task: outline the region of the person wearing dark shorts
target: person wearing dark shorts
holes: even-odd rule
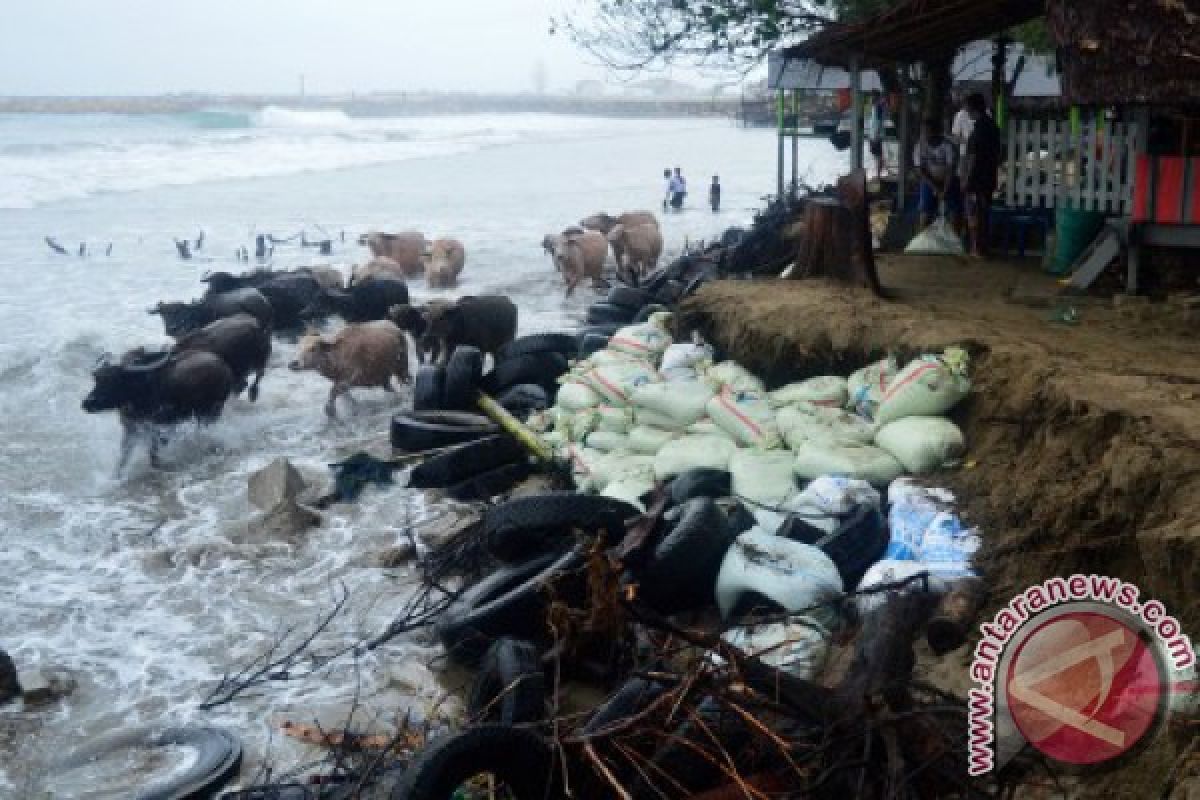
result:
[[[914,165],[921,177],[918,200],[920,215],[919,227],[923,231],[943,212],[949,222],[957,231],[959,215],[961,211],[961,187],[956,172],[957,148],[943,136],[940,120],[933,118],[925,120],[921,138],[914,150]]]
[[[975,124],[967,142],[966,162],[964,167],[967,214],[973,255],[980,258],[985,257],[989,234],[990,212],[994,194],[997,188],[1001,151],[1000,135],[997,125],[988,112],[985,99],[981,94],[975,93],[967,97],[966,108]]]

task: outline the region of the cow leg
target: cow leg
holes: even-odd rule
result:
[[[119,457],[114,477],[120,479],[134,447],[136,440],[133,429],[125,428],[123,432],[120,446]]]
[[[334,383],[331,388],[327,402],[324,409],[327,416],[331,418],[336,418],[336,402],[337,398],[344,390],[339,383]]]
[[[159,457],[159,451],[165,439],[165,435],[156,430],[149,431],[150,438],[149,455],[151,466],[156,469],[162,469],[162,463]]]
[[[253,384],[249,387],[248,398],[251,402],[256,402],[259,394],[259,385],[265,373],[265,366],[257,370],[256,370]]]

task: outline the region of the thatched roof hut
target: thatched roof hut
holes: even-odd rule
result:
[[[1050,0],[1047,5],[1047,21],[1052,35],[1059,47],[1064,95],[1067,102],[1084,105],[1112,105],[1145,104],[1200,108],[1200,0],[1088,0],[1084,2]]]

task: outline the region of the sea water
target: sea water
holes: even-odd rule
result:
[[[234,254],[260,233],[333,240],[334,254],[325,258],[295,244],[276,247],[271,267],[330,264],[345,271],[368,256],[355,242],[364,231],[413,229],[464,241],[468,264],[456,291],[435,293],[414,282],[414,298],[502,292],[519,305],[521,333],[575,327],[598,294],[586,288],[568,300],[540,241],[595,210],[661,209],[663,167],[682,167],[691,187],[685,211],[662,216],[667,256],[734,225],[745,225],[774,186],[776,141],[771,131],[738,129],[725,120],[623,120],[547,115],[482,115],[358,120],[341,113],[271,108],[254,112],[226,109],[179,115],[0,115],[0,644],[23,669],[50,667],[71,670],[80,687],[62,703],[39,712],[0,708],[0,796],[22,796],[40,788],[56,796],[126,797],[137,770],[108,787],[54,786],[53,758],[92,737],[133,724],[207,724],[229,727],[244,738],[247,780],[264,763],[284,771],[312,760],[317,752],[278,735],[279,719],[305,720],[358,703],[361,718],[446,708],[434,642],[419,635],[402,637],[367,655],[342,657],[313,675],[271,683],[209,712],[196,709],[225,670],[247,663],[288,627],[308,631],[346,587],[347,607],[313,644],[315,652],[331,653],[382,631],[415,585],[411,568],[382,569],[376,555],[448,512],[408,489],[367,490],[358,502],[332,507],[319,529],[274,540],[244,528],[255,512],[247,500],[246,477],[280,455],[317,472],[362,441],[386,435],[388,419],[409,397],[365,390],[332,421],[321,412],[329,384],[317,375],[286,370],[296,345],[279,339],[257,404],[234,398],[214,427],[179,432],[165,449],[161,471],[139,454],[121,479],[113,477],[120,431],[114,414],[87,415],[79,408],[99,356],[166,342],[152,304],[199,296],[206,271],[244,269]],[[830,180],[846,165],[826,142],[802,141],[803,177],[813,185]],[[205,244],[192,261],[180,261],[173,242],[202,232]],[[706,208],[711,175],[721,175],[724,205],[718,215]],[[42,240],[53,235],[72,255],[55,255]]]

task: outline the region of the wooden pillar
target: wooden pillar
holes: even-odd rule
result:
[[[851,59],[850,67],[851,89],[851,124],[852,132],[851,162],[850,167],[851,171],[862,169],[864,164],[863,141],[863,113],[860,59],[856,56]]]
[[[798,150],[799,114],[799,89],[792,92],[792,115],[791,138],[791,192],[793,196],[797,196],[799,187]]]
[[[778,140],[777,155],[777,196],[782,198],[784,194],[785,148],[784,135],[785,127],[784,98],[784,90],[779,89],[777,100],[777,136]]]
[[[911,165],[912,149],[910,145],[911,123],[911,103],[908,65],[900,65],[899,73],[901,100],[899,113],[898,132],[899,144],[897,166],[898,173],[897,180],[897,196],[896,211],[902,213],[906,211],[908,182]]]
[[[1136,225],[1130,224],[1128,229],[1126,290],[1127,294],[1136,295],[1139,289],[1139,275],[1142,255],[1141,232]],[[1139,106],[1134,113],[1136,145],[1133,149],[1134,158],[1148,154],[1148,138],[1150,122],[1150,114],[1148,106]],[[1134,169],[1133,165],[1129,165],[1129,169]]]

